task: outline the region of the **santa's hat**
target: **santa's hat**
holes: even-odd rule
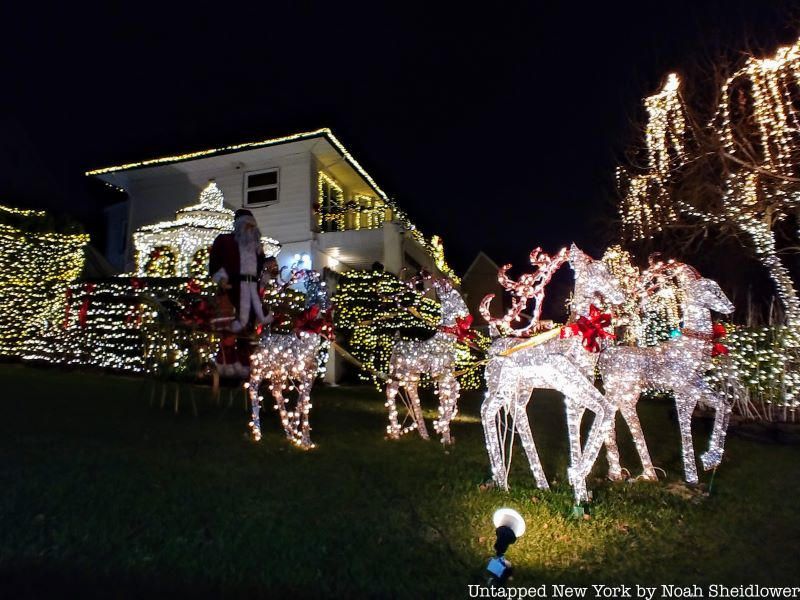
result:
[[[254,225],[258,225],[251,211],[247,209],[237,209],[234,214],[234,223],[245,222],[249,222]]]

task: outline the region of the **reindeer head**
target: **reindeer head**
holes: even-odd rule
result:
[[[650,260],[650,267],[642,273],[642,279],[640,285],[640,294],[645,302],[648,297],[658,293],[665,286],[665,282],[671,279],[677,283],[691,302],[707,309],[726,314],[732,313],[735,307],[715,281],[702,277],[696,269],[684,263],[672,260],[665,262],[657,260],[651,255]]]
[[[443,277],[439,278],[433,278],[433,287],[441,304],[441,325],[447,326],[451,326],[455,325],[459,317],[465,317],[469,315],[469,311],[462,297],[449,278]]]
[[[601,296],[603,300],[614,305],[623,304],[625,297],[619,282],[611,273],[605,263],[595,260],[581,250],[573,243],[569,251],[569,263],[575,274],[575,287],[573,303],[573,310],[581,315],[587,312],[590,304],[597,302],[597,296]]]
[[[706,308],[724,314],[729,314],[733,312],[735,307],[723,292],[718,283],[710,279],[702,277],[695,269],[687,265],[678,262],[679,267],[676,270],[676,277],[680,285],[683,287],[688,298]]]
[[[503,318],[497,319],[491,316],[489,306],[495,294],[488,294],[482,301],[480,307],[481,314],[490,325],[493,331],[497,331],[502,334],[524,335],[538,325],[541,312],[545,288],[558,268],[567,260],[567,249],[563,248],[553,257],[543,252],[537,247],[530,253],[530,261],[536,270],[532,272],[521,275],[518,281],[511,280],[506,274],[511,267],[510,263],[501,267],[498,273],[498,280],[501,285],[512,294],[512,306]],[[531,320],[529,324],[521,328],[514,328],[513,323],[520,320],[521,313],[532,300],[533,311]]]

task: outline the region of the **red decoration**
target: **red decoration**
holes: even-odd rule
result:
[[[456,317],[456,325],[452,326],[440,326],[440,331],[457,336],[459,342],[468,343],[476,338],[476,333],[471,328],[473,320],[472,314],[465,317]]]
[[[724,325],[720,323],[714,323],[712,329],[713,340],[717,340],[724,338],[727,334],[727,331]],[[714,341],[712,348],[712,357],[729,354],[729,350],[725,345],[718,341]]]
[[[304,331],[317,334],[327,335],[332,327],[331,311],[330,309],[324,313],[320,313],[319,306],[315,305],[305,310],[302,314],[295,319],[294,324],[294,330],[298,333]]]
[[[95,289],[96,285],[92,283],[86,283],[84,286],[85,295],[78,315],[78,322],[80,326],[85,328],[87,323],[88,311],[91,300],[91,295]]]
[[[204,329],[210,329],[211,320],[215,314],[212,306],[206,299],[199,299],[183,309],[180,317],[183,324],[189,326],[195,326]]]
[[[594,304],[590,305],[588,318],[583,316],[579,317],[578,321],[569,325],[566,325],[561,328],[560,337],[564,338],[579,334],[583,336],[583,346],[587,351],[594,352],[600,352],[600,340],[608,338],[612,339],[616,337],[614,334],[607,332],[605,328],[610,326],[612,317],[611,313],[602,313]]]
[[[202,291],[202,287],[199,282],[195,279],[190,279],[187,283],[187,289],[190,293],[194,294],[198,294]]]
[[[135,290],[139,290],[144,288],[145,287],[145,283],[141,278],[135,277],[131,277],[130,279],[130,283],[131,287]]]

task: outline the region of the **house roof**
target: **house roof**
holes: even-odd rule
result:
[[[468,278],[472,270],[476,267],[479,262],[486,262],[496,270],[499,270],[499,266],[483,251],[479,251],[475,258],[470,265],[463,275],[462,280]]]
[[[184,154],[167,156],[96,169],[85,172],[85,176],[101,176],[111,173],[161,166],[198,159],[285,144],[317,137],[325,138],[331,145],[335,147],[348,164],[358,173],[381,198],[390,203],[392,202],[385,192],[380,188],[374,180],[347,150],[329,128],[322,128],[312,131],[297,133],[281,137],[252,142],[248,142],[216,148],[189,152]]]

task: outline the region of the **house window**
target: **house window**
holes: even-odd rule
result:
[[[244,190],[244,206],[261,206],[278,202],[279,173],[277,168],[269,170],[245,173]]]

